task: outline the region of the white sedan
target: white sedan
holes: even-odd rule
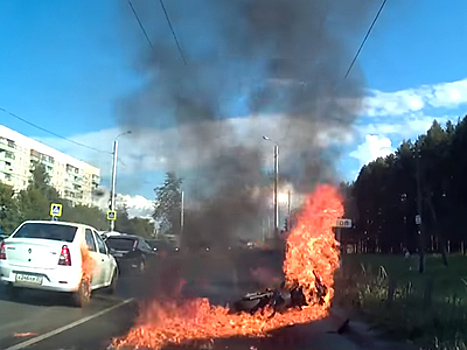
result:
[[[10,295],[15,296],[20,288],[30,288],[70,293],[73,297],[76,305],[80,307],[88,302],[92,291],[101,288],[107,287],[110,292],[114,291],[118,275],[117,263],[110,253],[106,245],[95,229],[87,225],[54,221],[26,221],[18,227],[12,235],[0,244],[0,282],[5,285]],[[85,277],[83,271],[83,258],[81,250],[82,245],[87,246],[93,265],[90,279]]]

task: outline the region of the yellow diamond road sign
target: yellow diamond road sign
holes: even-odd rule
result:
[[[50,216],[55,217],[61,217],[62,213],[62,204],[55,203],[51,203],[50,208]]]
[[[117,214],[115,210],[108,210],[107,213],[107,220],[114,221],[116,220],[117,216]]]

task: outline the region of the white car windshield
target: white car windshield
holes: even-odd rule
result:
[[[77,229],[77,228],[73,226],[57,224],[37,223],[26,223],[12,236],[15,238],[28,238],[47,239],[52,240],[69,242],[71,243],[74,239]]]

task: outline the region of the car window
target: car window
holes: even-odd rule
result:
[[[106,249],[105,244],[100,236],[95,232],[94,231],[95,240],[96,238],[97,245],[99,252],[103,254],[107,254],[107,250]]]
[[[95,242],[93,238],[92,231],[89,229],[85,229],[85,239],[87,246],[89,250],[95,252],[97,251]]]
[[[148,242],[143,240],[142,243],[144,249],[148,251],[152,251],[153,250],[151,246]]]
[[[106,240],[106,244],[111,248],[118,251],[128,251],[132,250],[136,246],[137,242],[134,238],[111,237],[110,237]]]
[[[27,223],[22,226],[19,229],[13,236],[15,238],[25,238],[46,239],[59,241],[70,242],[70,243],[74,240],[77,229],[77,227],[66,225],[57,224],[39,223]]]

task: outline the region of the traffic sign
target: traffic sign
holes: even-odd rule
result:
[[[62,213],[62,204],[56,203],[51,203],[50,208],[50,216],[55,217],[61,217]]]
[[[108,210],[107,213],[107,220],[114,221],[116,220],[117,216],[117,214],[115,210]]]
[[[352,220],[347,218],[340,218],[336,220],[335,228],[352,228]]]

